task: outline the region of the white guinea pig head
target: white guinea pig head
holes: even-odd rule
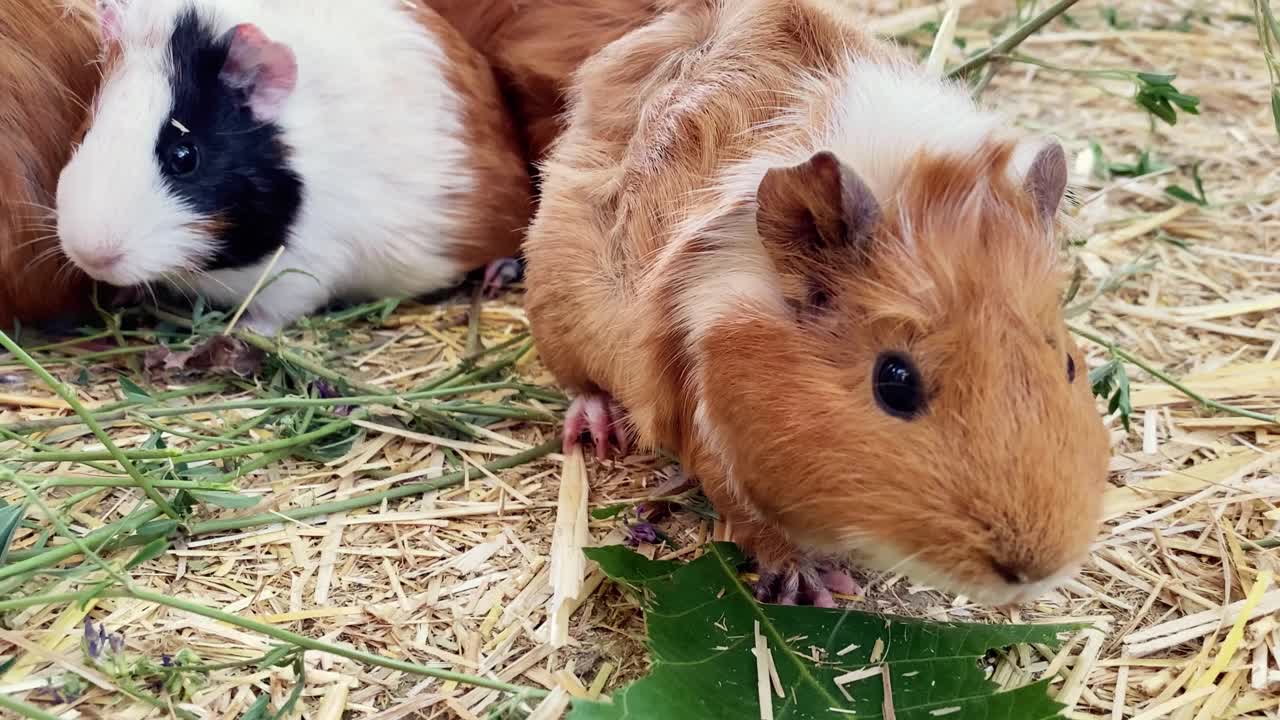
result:
[[[63,250],[72,261],[97,280],[121,286],[151,283],[177,273],[196,273],[250,265],[271,254],[284,243],[301,203],[303,184],[289,164],[289,150],[279,121],[296,85],[297,69],[291,48],[272,40],[255,25],[225,21],[208,0],[100,0],[99,7],[104,48],[104,82],[94,102],[86,135],[61,174],[57,190],[58,231]]]

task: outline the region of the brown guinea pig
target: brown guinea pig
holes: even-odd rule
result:
[[[0,5],[0,97],[4,104],[0,112],[0,328],[10,329],[16,320],[29,323],[47,321],[86,307],[88,281],[59,253],[52,210],[58,176],[86,119],[86,108],[99,82],[97,26],[91,3],[86,0],[9,0]]]
[[[531,163],[539,162],[562,129],[562,116],[573,73],[591,54],[657,15],[661,8],[683,0],[425,0],[426,4],[447,19],[492,64],[514,116],[523,129]]]
[[[1064,152],[1056,142],[1018,137],[1001,118],[974,105],[965,89],[930,76],[898,50],[863,34],[850,20],[806,0],[704,0],[663,15],[589,58],[576,77],[567,129],[544,166],[543,199],[526,243],[528,312],[541,357],[575,397],[565,424],[566,451],[588,430],[599,454],[628,438],[676,452],[760,567],[762,600],[832,605],[831,590],[850,590],[846,561],[888,569],[995,606],[1032,599],[1071,576],[1085,559],[1097,531],[1109,453],[1107,436],[1090,391],[1084,360],[1064,325],[1055,228],[1067,176]]]

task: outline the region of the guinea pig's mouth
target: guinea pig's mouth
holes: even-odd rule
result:
[[[886,574],[902,574],[916,583],[944,592],[964,597],[976,604],[994,608],[1023,605],[1041,598],[1070,580],[1079,570],[1083,563],[1073,563],[1051,576],[1031,582],[1019,582],[1001,578],[993,572],[991,578],[980,580],[964,577],[952,570],[946,569],[921,557],[922,553],[900,554],[881,546],[856,550],[853,558],[868,567],[875,568]]]

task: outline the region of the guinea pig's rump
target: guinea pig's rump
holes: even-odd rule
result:
[[[49,0],[10,0],[0,5],[0,96],[6,99],[0,114],[0,327],[8,328],[16,321],[36,324],[85,307],[87,280],[70,266],[58,249],[52,210],[57,178],[84,123],[86,109],[99,81],[96,64],[97,42],[88,5],[81,0],[54,3]]]

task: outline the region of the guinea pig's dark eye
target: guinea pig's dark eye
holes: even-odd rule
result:
[[[874,394],[879,405],[888,414],[905,419],[913,419],[923,411],[926,399],[922,379],[918,369],[907,356],[897,353],[885,353],[878,358],[873,377]]]
[[[1073,383],[1076,376],[1076,367],[1074,359],[1071,355],[1068,354],[1067,359],[1067,376],[1069,383]]]
[[[193,174],[199,165],[199,150],[195,144],[188,141],[183,141],[171,145],[165,155],[165,168],[170,175],[180,177]]]

